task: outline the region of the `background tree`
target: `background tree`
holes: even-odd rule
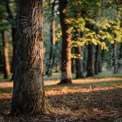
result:
[[[10,68],[9,55],[8,42],[6,33],[3,29],[1,32],[3,45],[3,49],[4,63],[4,78],[9,78],[10,76]]]
[[[8,15],[8,20],[11,26],[11,35],[12,39],[13,53],[11,67],[12,67],[11,70],[13,74],[11,80],[13,80],[14,76],[14,63],[15,49],[15,40],[16,30],[15,19],[15,15],[14,15],[16,7],[14,6],[16,6],[14,2],[12,4],[12,8],[13,12],[11,11],[10,4],[11,1],[10,0],[6,0],[5,2],[6,8]]]
[[[54,20],[55,14],[55,8],[56,0],[52,0],[54,1],[51,1],[52,6],[51,9],[52,7],[51,11],[51,15],[52,17],[50,25],[50,41],[51,39],[50,52],[49,59],[50,63],[48,63],[47,75],[50,76],[52,75],[52,72],[55,60],[55,51],[54,53],[55,49],[54,51],[56,41],[56,37],[55,33],[56,29],[55,30],[56,26],[55,28],[56,24],[55,19]]]
[[[78,45],[79,46],[75,47],[75,56],[76,56],[75,60],[76,74],[76,78],[83,78],[83,64],[82,60],[83,56],[82,47]],[[75,31],[74,36],[74,40],[77,41],[79,37],[83,36],[83,33],[78,31],[78,29],[74,29]]]
[[[62,36],[62,50],[61,57],[62,55],[61,60],[62,60],[61,65],[61,83],[60,81],[61,85],[63,82],[63,84],[67,83],[71,83],[72,76],[71,71],[71,34],[70,27],[68,22],[67,13],[67,9],[68,1],[66,0],[59,0],[59,8],[60,16],[59,14],[61,26]]]

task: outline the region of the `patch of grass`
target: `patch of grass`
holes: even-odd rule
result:
[[[13,89],[14,88],[9,87],[11,88],[2,88],[0,89],[0,93],[12,93]]]
[[[97,78],[102,77],[122,77],[122,73],[113,74],[113,72],[109,71],[104,71],[106,72],[102,72],[95,76],[95,77],[99,77]]]

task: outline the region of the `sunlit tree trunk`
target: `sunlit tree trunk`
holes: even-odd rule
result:
[[[4,78],[9,78],[10,74],[10,68],[9,57],[9,53],[8,46],[7,37],[5,36],[7,36],[4,30],[1,31],[2,36],[3,48],[4,64]]]
[[[93,44],[89,44],[88,47],[88,53],[87,66],[87,77],[94,76],[94,55],[93,48]]]
[[[64,84],[67,83],[71,83],[72,76],[71,71],[71,34],[69,26],[67,16],[66,18],[67,11],[67,7],[66,9],[68,2],[68,0],[59,0],[59,5],[60,19],[62,34],[62,55],[61,53],[62,58],[61,69],[61,82],[59,82]]]
[[[25,114],[41,114],[46,112],[47,111],[45,98],[43,78],[43,60],[44,56],[43,49],[44,51],[43,44],[43,30],[42,32],[43,26],[43,5],[42,0],[17,0],[17,32],[16,40],[15,59],[15,68],[14,83],[12,100],[11,109],[11,113],[12,115]]]
[[[14,16],[13,16],[9,5],[10,1],[11,0],[7,0],[5,1],[6,3],[6,11],[7,9],[9,23],[11,24],[11,29],[12,39],[13,53],[12,62],[11,66],[11,70],[13,74],[11,80],[13,80],[14,76],[14,61],[15,57],[14,59],[15,55],[15,39],[16,31],[15,24],[15,20]]]

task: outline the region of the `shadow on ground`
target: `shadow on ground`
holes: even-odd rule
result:
[[[13,122],[118,122],[117,118],[120,118],[122,122],[121,116],[122,118],[122,89],[113,86],[110,90],[109,87],[107,90],[103,89],[99,89],[100,85],[99,83],[89,83],[83,84],[79,85],[59,86],[50,86],[50,87],[46,89],[46,96],[50,103],[53,108],[54,106],[55,111],[54,113],[47,116],[40,116],[42,115],[36,116],[24,116],[13,118],[9,118],[3,119],[3,117],[9,113],[10,109],[12,88],[4,88],[0,89],[0,122],[8,122],[6,121]],[[89,88],[90,85],[95,86]],[[108,83],[114,83],[112,82],[114,81],[110,82]],[[119,83],[121,82],[117,81],[119,85]]]

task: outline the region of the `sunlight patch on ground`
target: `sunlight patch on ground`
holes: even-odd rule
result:
[[[48,96],[63,95],[75,93],[83,93],[94,92],[103,91],[107,90],[105,91],[109,90],[120,89],[122,88],[122,85],[117,85],[119,86],[115,85],[117,86],[103,87],[99,88],[101,87],[95,87],[91,88],[93,87],[86,88],[82,88],[82,85],[81,87],[77,86],[70,86],[62,87],[54,88],[51,90],[46,90],[46,95]]]

